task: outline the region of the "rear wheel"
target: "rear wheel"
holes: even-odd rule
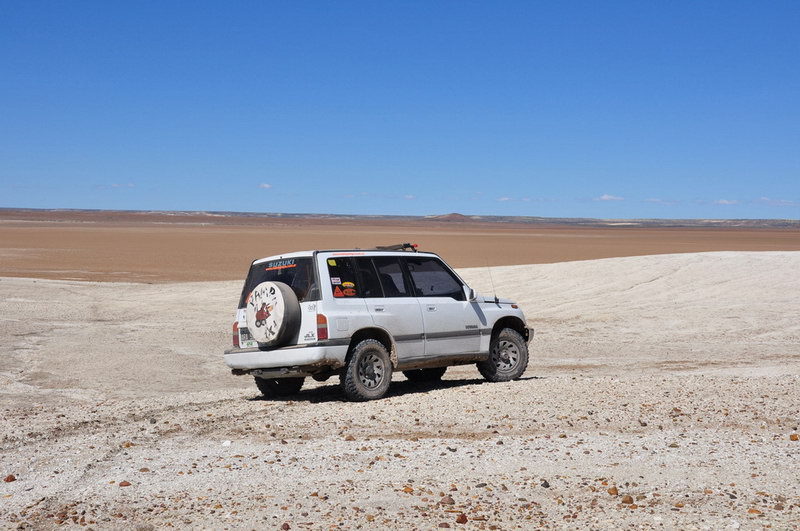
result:
[[[340,383],[348,399],[355,401],[365,401],[378,399],[384,396],[388,390],[391,381],[392,367],[389,355],[384,345],[375,339],[367,339],[360,342],[352,349],[344,369],[340,375]]]
[[[255,381],[256,385],[263,395],[268,398],[273,398],[293,395],[298,393],[302,387],[304,382],[305,377],[283,378],[276,378],[268,379],[255,377]]]
[[[506,327],[498,333],[492,340],[490,348],[490,358],[477,364],[477,368],[486,380],[493,382],[509,381],[519,378],[527,368],[528,360],[528,352],[527,343],[517,331]]]
[[[431,368],[419,369],[403,371],[403,373],[409,381],[422,383],[427,382],[433,382],[441,380],[447,369],[447,367],[439,367],[435,368]]]

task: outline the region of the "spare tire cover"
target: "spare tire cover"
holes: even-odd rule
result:
[[[246,306],[246,317],[247,325],[250,335],[258,342],[260,346],[277,347],[285,344],[292,339],[299,329],[301,317],[299,302],[293,290],[286,284],[279,282],[262,282],[256,286],[248,296]]]

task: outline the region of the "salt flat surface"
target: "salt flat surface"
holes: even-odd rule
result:
[[[398,374],[387,399],[365,404],[345,403],[334,378],[324,383],[310,381],[293,401],[261,401],[250,379],[231,376],[222,362],[241,281],[146,285],[0,278],[0,476],[17,480],[0,483],[0,522],[4,527],[88,524],[97,527],[175,526],[249,528],[262,527],[321,528],[329,526],[423,528],[439,526],[507,529],[552,526],[707,528],[800,526],[800,441],[790,440],[800,427],[800,252],[726,252],[653,256],[491,268],[462,269],[458,272],[479,292],[517,299],[535,330],[529,368],[522,380],[503,384],[483,383],[474,367],[451,368],[440,386],[414,386]]]
[[[667,368],[712,373],[717,369],[733,374],[747,375],[754,369],[797,374],[797,355],[800,345],[800,252],[719,252],[635,257],[521,266],[464,269],[459,272],[467,282],[481,293],[493,295],[491,278],[497,294],[516,300],[525,311],[530,323],[537,331],[535,348],[538,360],[558,366],[587,365],[596,370]]]

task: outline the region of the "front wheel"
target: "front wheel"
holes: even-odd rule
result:
[[[282,397],[297,394],[303,386],[305,378],[301,377],[287,378],[276,378],[268,379],[255,377],[255,382],[258,388],[265,397],[270,398]]]
[[[340,383],[348,399],[355,401],[365,401],[378,399],[384,396],[388,390],[391,381],[392,367],[389,355],[384,345],[375,339],[367,339],[358,343],[352,350],[343,371],[340,375]]]
[[[505,328],[498,333],[492,340],[490,348],[490,358],[477,364],[477,368],[487,381],[500,382],[513,380],[519,378],[527,368],[528,362],[528,349],[526,341],[516,330]]]

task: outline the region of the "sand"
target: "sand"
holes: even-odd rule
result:
[[[231,280],[241,279],[253,259],[297,250],[366,247],[407,242],[419,244],[422,250],[437,252],[455,267],[472,267],[548,263],[616,257],[712,251],[800,251],[800,230],[767,228],[675,228],[543,226],[507,223],[447,222],[434,220],[338,219],[331,220],[194,216],[93,212],[87,213],[39,212],[27,213],[34,218],[13,219],[12,212],[0,211],[0,276],[119,282],[153,282]]]
[[[0,524],[5,527],[51,528],[63,524],[108,528],[194,527],[203,528],[402,528],[526,529],[537,526],[680,528],[788,528],[800,526],[800,441],[791,440],[800,428],[800,252],[725,252],[615,258],[577,262],[493,267],[458,271],[478,290],[517,298],[535,331],[529,369],[520,381],[498,384],[483,383],[474,367],[451,368],[440,386],[415,386],[397,374],[388,398],[365,404],[346,403],[335,381],[309,383],[293,400],[262,401],[249,378],[231,376],[222,362],[241,281],[146,284],[101,283],[15,278],[0,278],[0,446],[0,476],[16,480],[0,483]]]

